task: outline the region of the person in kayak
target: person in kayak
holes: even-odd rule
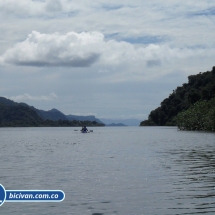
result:
[[[85,124],[84,127],[83,125],[81,131],[84,132],[88,132],[88,130]]]

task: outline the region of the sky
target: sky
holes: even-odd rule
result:
[[[147,119],[150,112],[159,106],[161,102],[171,94],[174,89],[186,82],[188,76],[211,70],[215,63],[215,0],[189,0],[185,1],[177,0],[126,0],[122,1],[112,0],[19,0],[0,0],[0,95],[18,102],[24,102],[39,109],[48,110],[55,108],[66,114],[81,115],[93,115],[98,118],[121,119],[128,119],[133,118],[141,120]]]

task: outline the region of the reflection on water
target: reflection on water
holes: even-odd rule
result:
[[[0,145],[1,149],[0,154],[0,183],[7,189],[59,189],[64,191],[66,196],[64,201],[60,203],[5,203],[1,208],[2,214],[33,214],[44,214],[105,215],[117,214],[122,215],[165,215],[204,214],[211,215],[215,213],[215,135],[211,133],[178,131],[175,127],[147,127],[141,128],[137,127],[115,128],[94,128],[94,133],[82,134],[69,128],[0,128],[0,134],[1,140]]]
[[[172,149],[164,153],[166,157],[172,161],[171,167],[169,171],[173,180],[172,179],[172,184],[174,187],[174,195],[171,195],[173,199],[178,202],[178,207],[170,207],[170,209],[178,210],[178,214],[215,214],[215,148],[215,144],[214,138],[210,139],[210,144],[205,144],[204,140],[202,137],[201,139],[191,145],[187,140],[188,145],[178,145],[177,148]],[[187,202],[187,207],[184,207],[184,202]],[[195,134],[200,137],[200,132]],[[208,134],[209,136],[212,135],[213,138],[213,134]]]

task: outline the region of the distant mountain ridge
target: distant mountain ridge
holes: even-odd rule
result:
[[[112,127],[119,126],[127,126],[125,124],[119,123],[112,123],[105,126],[109,126]]]
[[[142,120],[132,119],[110,119],[100,118],[101,121],[106,125],[113,124],[113,123],[117,124],[121,123],[128,126],[139,126],[141,121]]]
[[[21,103],[15,102],[11,100],[4,97],[0,97],[0,103],[2,103],[6,105],[13,106],[20,105],[29,107],[35,111],[42,119],[47,120],[51,120],[55,121],[60,120],[67,120],[71,121],[75,120],[80,121],[93,121],[107,125],[114,124],[120,124],[120,123],[126,126],[139,126],[140,122],[140,120],[134,119],[107,119],[103,118],[99,119],[92,115],[86,116],[74,115],[68,114],[70,115],[66,115],[60,111],[54,108],[50,110],[46,111],[44,110],[40,110],[36,108],[25,103]]]
[[[39,110],[35,108],[33,108],[37,113],[39,116],[45,120],[51,120],[55,121],[60,120],[67,120],[67,118],[63,113],[56,109],[52,109],[47,111],[41,110]]]
[[[87,121],[95,121],[99,123],[103,123],[103,122],[99,120],[99,119],[92,115],[87,116],[83,116],[71,115],[66,115],[66,116],[68,120],[72,120]]]
[[[62,112],[54,108],[50,110],[47,111],[41,110],[38,109],[25,103],[21,103],[15,102],[11,100],[4,97],[0,97],[0,103],[1,107],[5,106],[12,110],[11,107],[15,111],[14,106],[18,111],[18,107],[23,107],[21,111],[23,112],[24,111],[24,107],[26,108],[25,111],[29,113],[28,117],[31,118],[30,116],[33,112],[29,111],[31,110],[35,112],[38,116],[39,117],[43,120],[60,121],[58,120],[65,121],[88,121],[95,122],[99,124],[105,124],[102,122],[94,116],[85,116],[67,115],[63,114]],[[39,121],[38,117],[36,120],[37,120],[39,124]],[[10,115],[8,111],[10,110],[7,110],[8,114]],[[25,114],[23,113],[22,113],[23,115]]]

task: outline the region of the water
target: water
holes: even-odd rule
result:
[[[7,202],[0,208],[1,214],[26,215],[37,215],[41,214],[52,215],[66,214],[83,215],[162,215],[215,214],[215,134],[211,133],[178,131],[176,127],[104,127],[100,128],[92,128],[94,133],[82,134],[74,128],[0,128],[0,183],[8,190],[24,190],[29,189],[50,190],[63,190],[66,196],[64,201],[59,203],[11,203]]]

